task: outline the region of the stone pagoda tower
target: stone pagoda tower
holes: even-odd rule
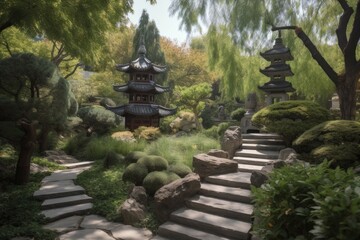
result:
[[[160,118],[175,114],[176,113],[176,109],[165,108],[165,107],[155,104],[155,95],[165,93],[170,89],[156,84],[156,75],[166,71],[166,67],[154,64],[145,56],[146,52],[146,47],[142,44],[138,50],[138,58],[126,64],[116,64],[116,70],[129,74],[129,80],[127,84],[121,85],[114,85],[113,89],[118,92],[123,92],[128,94],[129,102],[130,103],[114,107],[108,107],[108,109],[118,115],[125,117],[125,127],[132,131],[141,126],[154,127],[159,127]]]
[[[279,30],[279,37],[275,40],[275,44],[272,49],[271,49],[259,54],[266,60],[271,62],[269,66],[264,69],[260,69],[260,72],[269,77],[270,77],[270,81],[261,86],[257,87],[266,93],[266,106],[280,101],[285,101],[289,99],[288,92],[292,92],[296,90],[292,86],[292,84],[285,80],[285,77],[294,75],[290,67],[286,62],[294,59],[290,52],[289,48],[285,47],[283,44],[281,36],[281,32]]]

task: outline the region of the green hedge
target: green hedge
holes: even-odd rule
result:
[[[136,162],[142,164],[147,167],[147,168],[149,172],[166,170],[168,167],[168,162],[165,158],[155,155],[148,155],[146,156],[141,158]]]
[[[143,186],[146,190],[146,192],[150,195],[154,195],[156,191],[162,187],[163,186],[181,178],[178,175],[172,172],[166,171],[155,171],[148,174],[143,181]]]
[[[131,182],[135,184],[136,185],[142,185],[143,179],[147,176],[148,172],[146,166],[140,163],[132,163],[128,166],[127,166],[122,176],[122,180],[125,182]]]

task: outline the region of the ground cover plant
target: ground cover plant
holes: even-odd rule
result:
[[[252,188],[254,198],[255,208],[255,214],[254,231],[256,235],[262,239],[359,239],[360,235],[360,178],[351,171],[344,171],[339,168],[335,169],[330,169],[328,161],[316,166],[302,165],[286,166],[282,168],[274,170],[270,177],[269,181],[260,188]]]

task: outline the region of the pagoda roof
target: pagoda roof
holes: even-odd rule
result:
[[[117,70],[123,72],[127,73],[138,72],[149,72],[155,74],[162,73],[166,71],[166,66],[163,66],[157,65],[153,63],[145,56],[146,52],[146,47],[142,44],[141,44],[138,50],[138,58],[134,60],[129,63],[123,64],[117,64],[116,67]]]
[[[146,82],[141,82],[131,81],[126,84],[122,85],[113,85],[113,89],[118,92],[127,92],[125,93],[134,92],[149,92],[162,93],[167,92],[171,89],[168,87],[164,87],[152,81]]]
[[[177,110],[175,109],[167,108],[159,105],[153,104],[124,104],[126,105],[122,105],[114,107],[109,107],[108,105],[107,109],[113,112],[118,115],[123,116],[127,115],[144,116],[155,116],[164,117],[175,114]]]
[[[270,81],[266,83],[262,86],[259,86],[257,87],[265,92],[271,93],[280,92],[292,92],[296,90],[293,88],[291,83],[284,80],[278,81],[274,80],[276,81]]]
[[[293,56],[291,54],[290,49],[284,46],[282,42],[282,38],[280,37],[275,40],[275,44],[272,49],[268,50],[263,53],[260,53],[261,56],[265,59],[269,61],[273,61],[276,59],[281,59],[285,61],[289,61],[293,60]]]
[[[260,72],[269,77],[276,76],[276,75],[287,76],[293,76],[294,74],[291,70],[290,66],[287,64],[271,64],[271,65],[267,67],[264,69],[260,69]]]

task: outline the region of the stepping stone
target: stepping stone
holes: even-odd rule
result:
[[[122,225],[122,224],[111,222],[107,221],[106,219],[97,215],[87,215],[89,216],[85,216],[80,226],[81,228],[88,229],[100,229],[109,231],[109,230],[113,229]]]
[[[159,240],[166,239],[181,239],[202,240],[230,240],[230,239],[211,234],[206,232],[187,227],[183,225],[178,224],[171,222],[167,222],[159,226],[158,233],[162,236],[169,237],[167,238],[152,238],[155,239]]]
[[[227,174],[210,176],[205,178],[205,181],[209,183],[217,184],[232,187],[238,187],[243,188],[250,189],[250,181],[251,173],[239,172],[235,172],[237,173],[231,173]]]
[[[240,150],[236,152],[235,151],[235,156],[244,157],[250,157],[266,159],[277,159],[279,154],[279,152],[277,151],[259,150],[243,149],[245,150]]]
[[[247,140],[247,138],[243,138],[243,144],[249,143],[252,144],[262,144],[279,145],[284,145],[284,141],[280,139],[258,139],[254,138],[252,139],[248,138]]]
[[[180,208],[182,209],[177,210],[170,215],[170,220],[175,222],[179,224],[190,226],[201,230],[207,232],[214,234],[219,235],[230,238],[241,239],[248,239],[251,227],[251,223],[244,222],[237,220],[223,217],[198,211],[190,209]]]
[[[278,139],[282,140],[282,137],[280,135],[271,133],[252,133],[250,134],[242,134],[242,138],[245,139],[245,138],[248,139]]]
[[[241,202],[246,203],[251,203],[251,191],[247,189],[244,189],[236,187],[230,187],[218,185],[207,183],[201,183],[200,195],[201,194],[206,196],[215,197],[221,199],[222,199]]]
[[[85,204],[80,204],[72,206],[47,210],[44,210],[40,213],[42,214],[50,221],[54,221],[59,219],[75,215],[84,214],[85,214],[91,210],[93,205],[92,203],[83,203]]]
[[[75,168],[62,170],[57,170],[53,173],[72,173],[76,175],[76,176],[83,172],[83,171],[87,170],[91,168],[91,166],[86,166],[82,167]]]
[[[247,172],[251,173],[255,171],[261,171],[264,166],[255,165],[243,164],[238,164],[238,170],[241,172]]]
[[[70,196],[68,197],[54,198],[45,200],[42,204],[41,207],[43,210],[48,209],[64,207],[73,205],[77,204],[88,203],[92,201],[92,198],[85,194],[81,194],[81,195]]]
[[[43,182],[61,181],[68,180],[73,180],[77,178],[77,174],[73,172],[68,172],[61,170],[62,171],[52,173],[50,176],[45,177],[42,181]]]
[[[47,199],[63,197],[77,195],[82,194],[86,193],[85,192],[84,188],[80,186],[75,185],[73,186],[66,186],[54,188],[45,189],[41,189],[34,192],[33,196],[37,199],[43,200]]]
[[[47,224],[42,228],[47,229],[61,233],[66,232],[72,231],[78,229],[81,221],[82,221],[83,217],[81,216],[74,216],[66,218]]]
[[[68,186],[75,186],[74,182],[72,181],[74,180],[66,180],[62,181],[48,182],[44,182],[41,186],[39,190],[51,189],[63,187]]]
[[[95,162],[93,161],[81,161],[83,162],[71,163],[64,164],[60,165],[63,166],[69,169],[77,168],[81,167],[90,166]]]
[[[232,218],[248,222],[251,222],[251,217],[253,213],[253,205],[244,203],[220,199],[204,196],[199,195],[185,201],[188,208],[194,209],[198,211],[209,213],[229,218]]]
[[[111,232],[114,237],[114,238],[124,240],[148,240],[152,238],[153,237],[152,232],[146,229],[135,228],[135,227],[128,225],[124,225],[120,224],[119,226],[111,230]]]
[[[264,166],[268,164],[273,162],[275,160],[271,159],[263,159],[259,158],[243,157],[239,157],[235,156],[233,159],[233,160],[239,162],[237,163],[246,164],[255,165]]]
[[[241,148],[244,149],[262,150],[276,151],[280,151],[280,150],[285,148],[285,146],[283,145],[273,145],[267,144],[249,143],[243,143]]]
[[[174,240],[172,239],[166,238],[158,235],[150,239],[153,240]]]
[[[110,236],[105,232],[101,230],[95,229],[85,229],[83,230],[79,230],[70,232],[59,236],[59,240],[114,240],[114,238]]]

